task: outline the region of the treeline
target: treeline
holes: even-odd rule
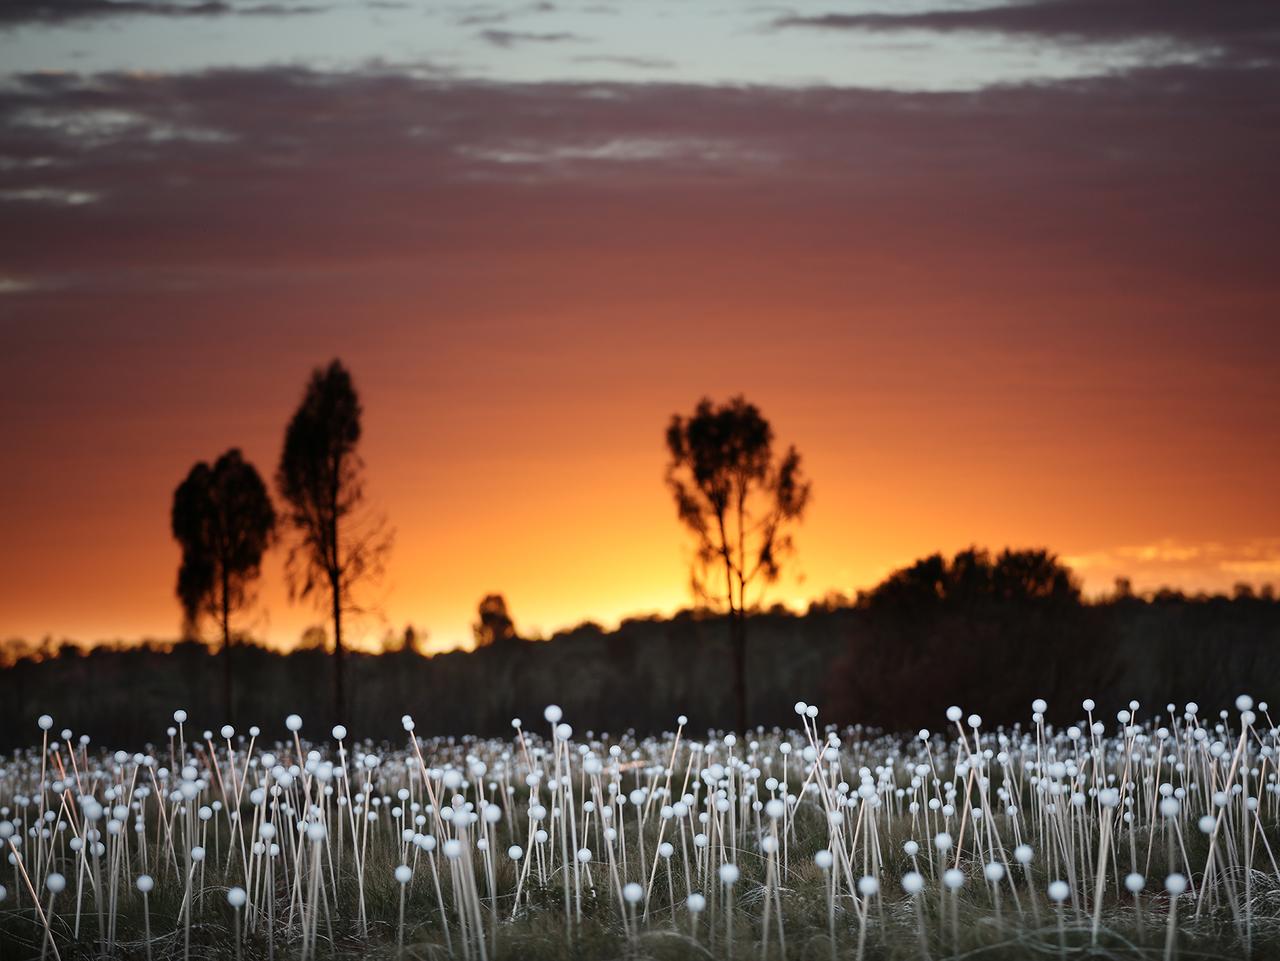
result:
[[[799,614],[774,609],[747,617],[748,716],[753,724],[790,724],[796,699],[820,704],[824,721],[894,728],[941,727],[946,707],[954,702],[996,724],[1027,719],[1031,698],[1047,698],[1051,722],[1077,719],[1083,697],[1095,697],[1104,720],[1135,698],[1144,713],[1162,713],[1167,702],[1197,701],[1207,708],[1226,707],[1241,691],[1268,698],[1270,679],[1280,678],[1280,605],[1269,592],[1239,592],[1234,596],[1187,596],[1172,590],[1141,597],[1122,590],[1101,602],[1085,603],[1066,570],[1044,552],[1007,552],[995,558],[977,551],[924,559],[854,600],[834,598]],[[392,654],[350,656],[350,699],[344,721],[353,732],[381,740],[402,737],[399,718],[408,711],[423,734],[502,734],[514,716],[540,727],[543,706],[558,702],[577,730],[666,730],[682,712],[695,730],[733,725],[736,714],[730,617],[685,611],[671,619],[631,619],[612,632],[588,623],[543,641],[499,643],[474,651],[424,657],[408,646]],[[51,712],[58,725],[111,745],[163,740],[171,710],[184,707],[197,728],[220,726],[224,719],[209,648],[185,642],[166,652],[139,647],[20,663],[0,674],[0,738],[7,748],[32,741],[36,715]],[[283,654],[245,646],[237,696],[239,727],[257,724],[276,737],[286,713],[301,713],[308,731],[323,733],[333,721],[327,655],[319,649]]]

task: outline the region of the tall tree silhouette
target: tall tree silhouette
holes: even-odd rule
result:
[[[489,594],[482,599],[478,607],[478,622],[473,625],[473,631],[476,647],[481,648],[493,646],[503,646],[518,639],[513,620],[510,614],[504,597],[500,594]]]
[[[287,505],[286,519],[298,538],[291,548],[287,565],[291,597],[314,597],[331,612],[334,631],[334,701],[336,718],[345,718],[343,613],[354,609],[351,596],[355,584],[367,578],[375,579],[382,573],[392,536],[383,517],[369,514],[365,508],[363,461],[356,452],[361,433],[361,405],[349,372],[337,359],[313,372],[301,402],[287,428],[276,480],[280,495]]]
[[[775,460],[772,427],[756,407],[739,395],[718,407],[705,397],[688,419],[674,414],[665,436],[670,457],[665,479],[674,496],[679,518],[697,538],[697,550],[690,575],[695,595],[714,607],[723,606],[729,614],[734,689],[738,731],[746,729],[746,612],[758,605],[764,586],[777,580],[782,562],[794,547],[787,527],[801,520],[812,490],[801,469],[801,457],[793,446]],[[753,599],[747,597],[752,585],[760,585]]]
[[[253,465],[245,460],[237,448],[224,453],[212,466],[205,462],[196,463],[174,492],[171,514],[171,531],[183,549],[176,590],[189,629],[194,633],[202,616],[213,616],[221,628],[226,719],[234,720],[231,614],[251,602],[250,585],[259,577],[262,557],[273,539],[277,519],[265,483]]]

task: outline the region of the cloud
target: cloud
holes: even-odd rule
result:
[[[327,6],[294,4],[265,3],[252,6],[236,8],[231,11],[242,15],[275,17],[316,14],[325,12],[329,9]]]
[[[1268,558],[1258,559],[1224,561],[1221,566],[1224,571],[1233,575],[1238,575],[1248,578],[1259,578],[1280,577],[1280,548],[1276,548]]]
[[[978,32],[1040,37],[1079,42],[1119,42],[1158,39],[1181,41],[1208,47],[1225,44],[1235,49],[1275,53],[1280,45],[1280,6],[1271,0],[1170,0],[1021,0],[1007,4],[889,13],[831,13],[816,15],[788,15],[773,21],[780,28],[801,27],[840,30],[881,31],[920,30],[938,32]]]
[[[467,13],[458,17],[456,21],[457,25],[466,27],[475,26],[485,26],[508,22],[512,17],[514,12],[507,10],[483,9]]]
[[[178,2],[174,0],[5,0],[0,5],[0,27],[32,23],[56,24],[75,20],[132,15],[172,17],[209,17],[238,14],[245,15],[279,16],[302,15],[323,12],[327,7],[297,4],[265,3],[247,6],[237,6],[224,0],[197,0],[193,2]]]
[[[669,59],[652,57],[621,55],[584,55],[572,57],[573,61],[578,63],[610,65],[649,70],[655,70],[674,69],[677,65],[675,61]]]
[[[536,168],[543,179],[560,174],[564,176],[582,176],[582,165],[676,165],[691,169],[699,167],[722,170],[776,162],[777,156],[736,140],[695,137],[622,137],[570,142],[549,142],[530,139],[480,147],[459,147],[465,157],[500,166]]]
[[[92,191],[70,189],[63,187],[34,186],[17,189],[0,189],[0,203],[27,203],[77,206],[94,203],[100,199],[100,195]]]
[[[479,33],[480,38],[491,45],[502,48],[510,48],[514,46],[529,43],[541,44],[546,43],[581,42],[587,39],[575,33],[565,31],[547,32],[519,31],[498,29],[487,29]]]
[[[38,289],[38,285],[34,282],[25,278],[19,278],[0,275],[0,295],[5,295],[25,293],[33,290]]]
[[[557,8],[553,2],[534,2],[519,6],[501,8],[488,6],[474,9],[459,16],[455,22],[461,26],[481,26],[502,23],[524,16],[555,12]]]
[[[225,131],[185,124],[176,119],[159,119],[130,109],[89,107],[62,109],[37,103],[24,109],[15,110],[7,119],[10,127],[51,133],[74,140],[85,149],[113,144],[123,140],[143,140],[155,143],[179,140],[195,142],[216,143],[233,139],[233,135]]]
[[[1194,583],[1207,590],[1227,591],[1238,582],[1262,583],[1280,576],[1280,536],[1231,543],[1182,541],[1173,537],[1148,543],[1125,545],[1064,557],[1064,561],[1098,589],[1105,589],[1117,577],[1128,578],[1136,590],[1149,590],[1164,586]]]

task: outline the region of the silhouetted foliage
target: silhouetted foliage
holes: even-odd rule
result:
[[[478,621],[473,626],[473,634],[476,648],[496,646],[500,647],[519,640],[504,597],[500,594],[489,594],[482,599],[478,608]]]
[[[380,642],[381,652],[385,654],[396,654],[404,652],[413,652],[425,656],[429,656],[427,645],[429,635],[426,630],[415,628],[412,624],[408,624],[401,631],[389,628],[384,632]]]
[[[336,717],[345,717],[343,613],[355,609],[352,599],[353,588],[364,579],[380,577],[392,542],[384,517],[369,515],[364,509],[363,462],[356,451],[361,434],[361,407],[350,373],[337,359],[313,372],[302,401],[287,427],[276,481],[279,492],[287,507],[286,520],[297,536],[287,561],[291,597],[314,597],[329,609],[333,625],[334,661],[334,710]]]
[[[732,669],[739,730],[746,727],[745,613],[759,605],[764,586],[777,580],[782,562],[794,547],[787,527],[801,519],[810,495],[810,485],[803,475],[798,452],[792,445],[781,458],[774,459],[772,427],[755,406],[739,395],[721,406],[704,397],[689,418],[674,415],[667,429],[666,442],[670,458],[665,478],[675,500],[679,519],[695,535],[697,546],[690,579],[695,596],[714,608],[727,610],[731,628]],[[758,586],[755,596],[748,599],[748,590]]]
[[[1109,684],[1106,661],[1093,656],[1102,634],[1095,612],[1081,603],[1080,587],[1071,572],[1046,550],[1004,550],[994,558],[986,551],[970,547],[949,560],[936,553],[889,575],[878,587],[859,597],[859,608],[867,613],[865,635],[858,636],[833,670],[832,707],[844,717],[871,716],[888,727],[909,727],[936,722],[941,712],[969,687],[983,690],[982,714],[993,717],[1012,716],[1025,700],[1090,683],[1103,690]]]
[[[322,625],[312,625],[304,629],[294,650],[301,651],[329,651],[329,638]]]
[[[878,586],[862,597],[861,602],[871,608],[903,608],[926,612],[940,605],[970,605],[995,601],[1021,602],[1035,600],[1074,603],[1080,600],[1080,586],[1072,573],[1048,550],[1004,550],[993,560],[989,552],[975,547],[958,552],[949,563],[941,554],[933,554],[891,574]]]
[[[262,558],[274,536],[276,517],[265,485],[255,467],[244,459],[238,448],[224,453],[211,467],[204,461],[196,463],[174,492],[171,514],[171,531],[183,550],[175,591],[181,603],[187,630],[195,634],[204,615],[215,618],[221,630],[224,670],[224,704],[227,720],[234,720],[231,614],[252,602],[251,585],[260,576]]]
[[[1097,698],[1101,717],[1138,699],[1143,717],[1166,713],[1166,704],[1196,699],[1207,711],[1231,705],[1241,691],[1276,700],[1268,686],[1280,675],[1280,604],[1258,593],[1251,599],[1140,597],[1091,603],[990,598],[975,605],[940,604],[916,626],[902,622],[903,610],[870,606],[814,606],[806,614],[758,613],[751,615],[746,657],[751,684],[748,706],[752,722],[770,726],[796,723],[791,706],[798,698],[821,706],[820,723],[856,723],[896,729],[941,728],[950,702],[981,713],[987,726],[1028,720],[1033,697],[1049,700],[1048,720],[1056,724],[1078,720],[1083,696]],[[349,654],[348,667],[357,686],[379,692],[354,704],[343,720],[357,737],[403,739],[400,717],[409,704],[421,734],[509,734],[512,716],[537,723],[546,704],[559,703],[576,730],[601,732],[633,727],[642,732],[671,729],[677,714],[688,714],[692,731],[735,723],[737,705],[722,681],[729,617],[685,610],[671,618],[630,619],[611,632],[589,623],[555,634],[549,641],[422,657],[409,649],[385,655]],[[214,726],[224,720],[217,688],[207,683],[211,649],[195,643],[131,645],[114,642],[85,657],[76,646],[38,661],[26,660],[0,673],[0,744],[30,743],[36,715],[48,710],[60,727],[92,733],[96,743],[129,748],[160,737],[175,706],[189,710],[193,726]],[[336,720],[326,686],[331,660],[322,648],[284,655],[255,646],[238,646],[240,727],[254,722],[278,738],[285,713],[300,712],[307,731],[323,733]]]

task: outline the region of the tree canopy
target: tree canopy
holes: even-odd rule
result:
[[[226,709],[230,718],[232,712],[230,647],[232,643],[231,614],[249,604],[251,584],[259,577],[263,555],[271,544],[276,530],[276,515],[263,480],[252,464],[245,460],[238,449],[230,449],[212,465],[198,461],[175,490],[171,510],[171,532],[183,550],[175,589],[181,604],[188,633],[195,633],[204,615],[214,617],[220,625],[225,656]]]

